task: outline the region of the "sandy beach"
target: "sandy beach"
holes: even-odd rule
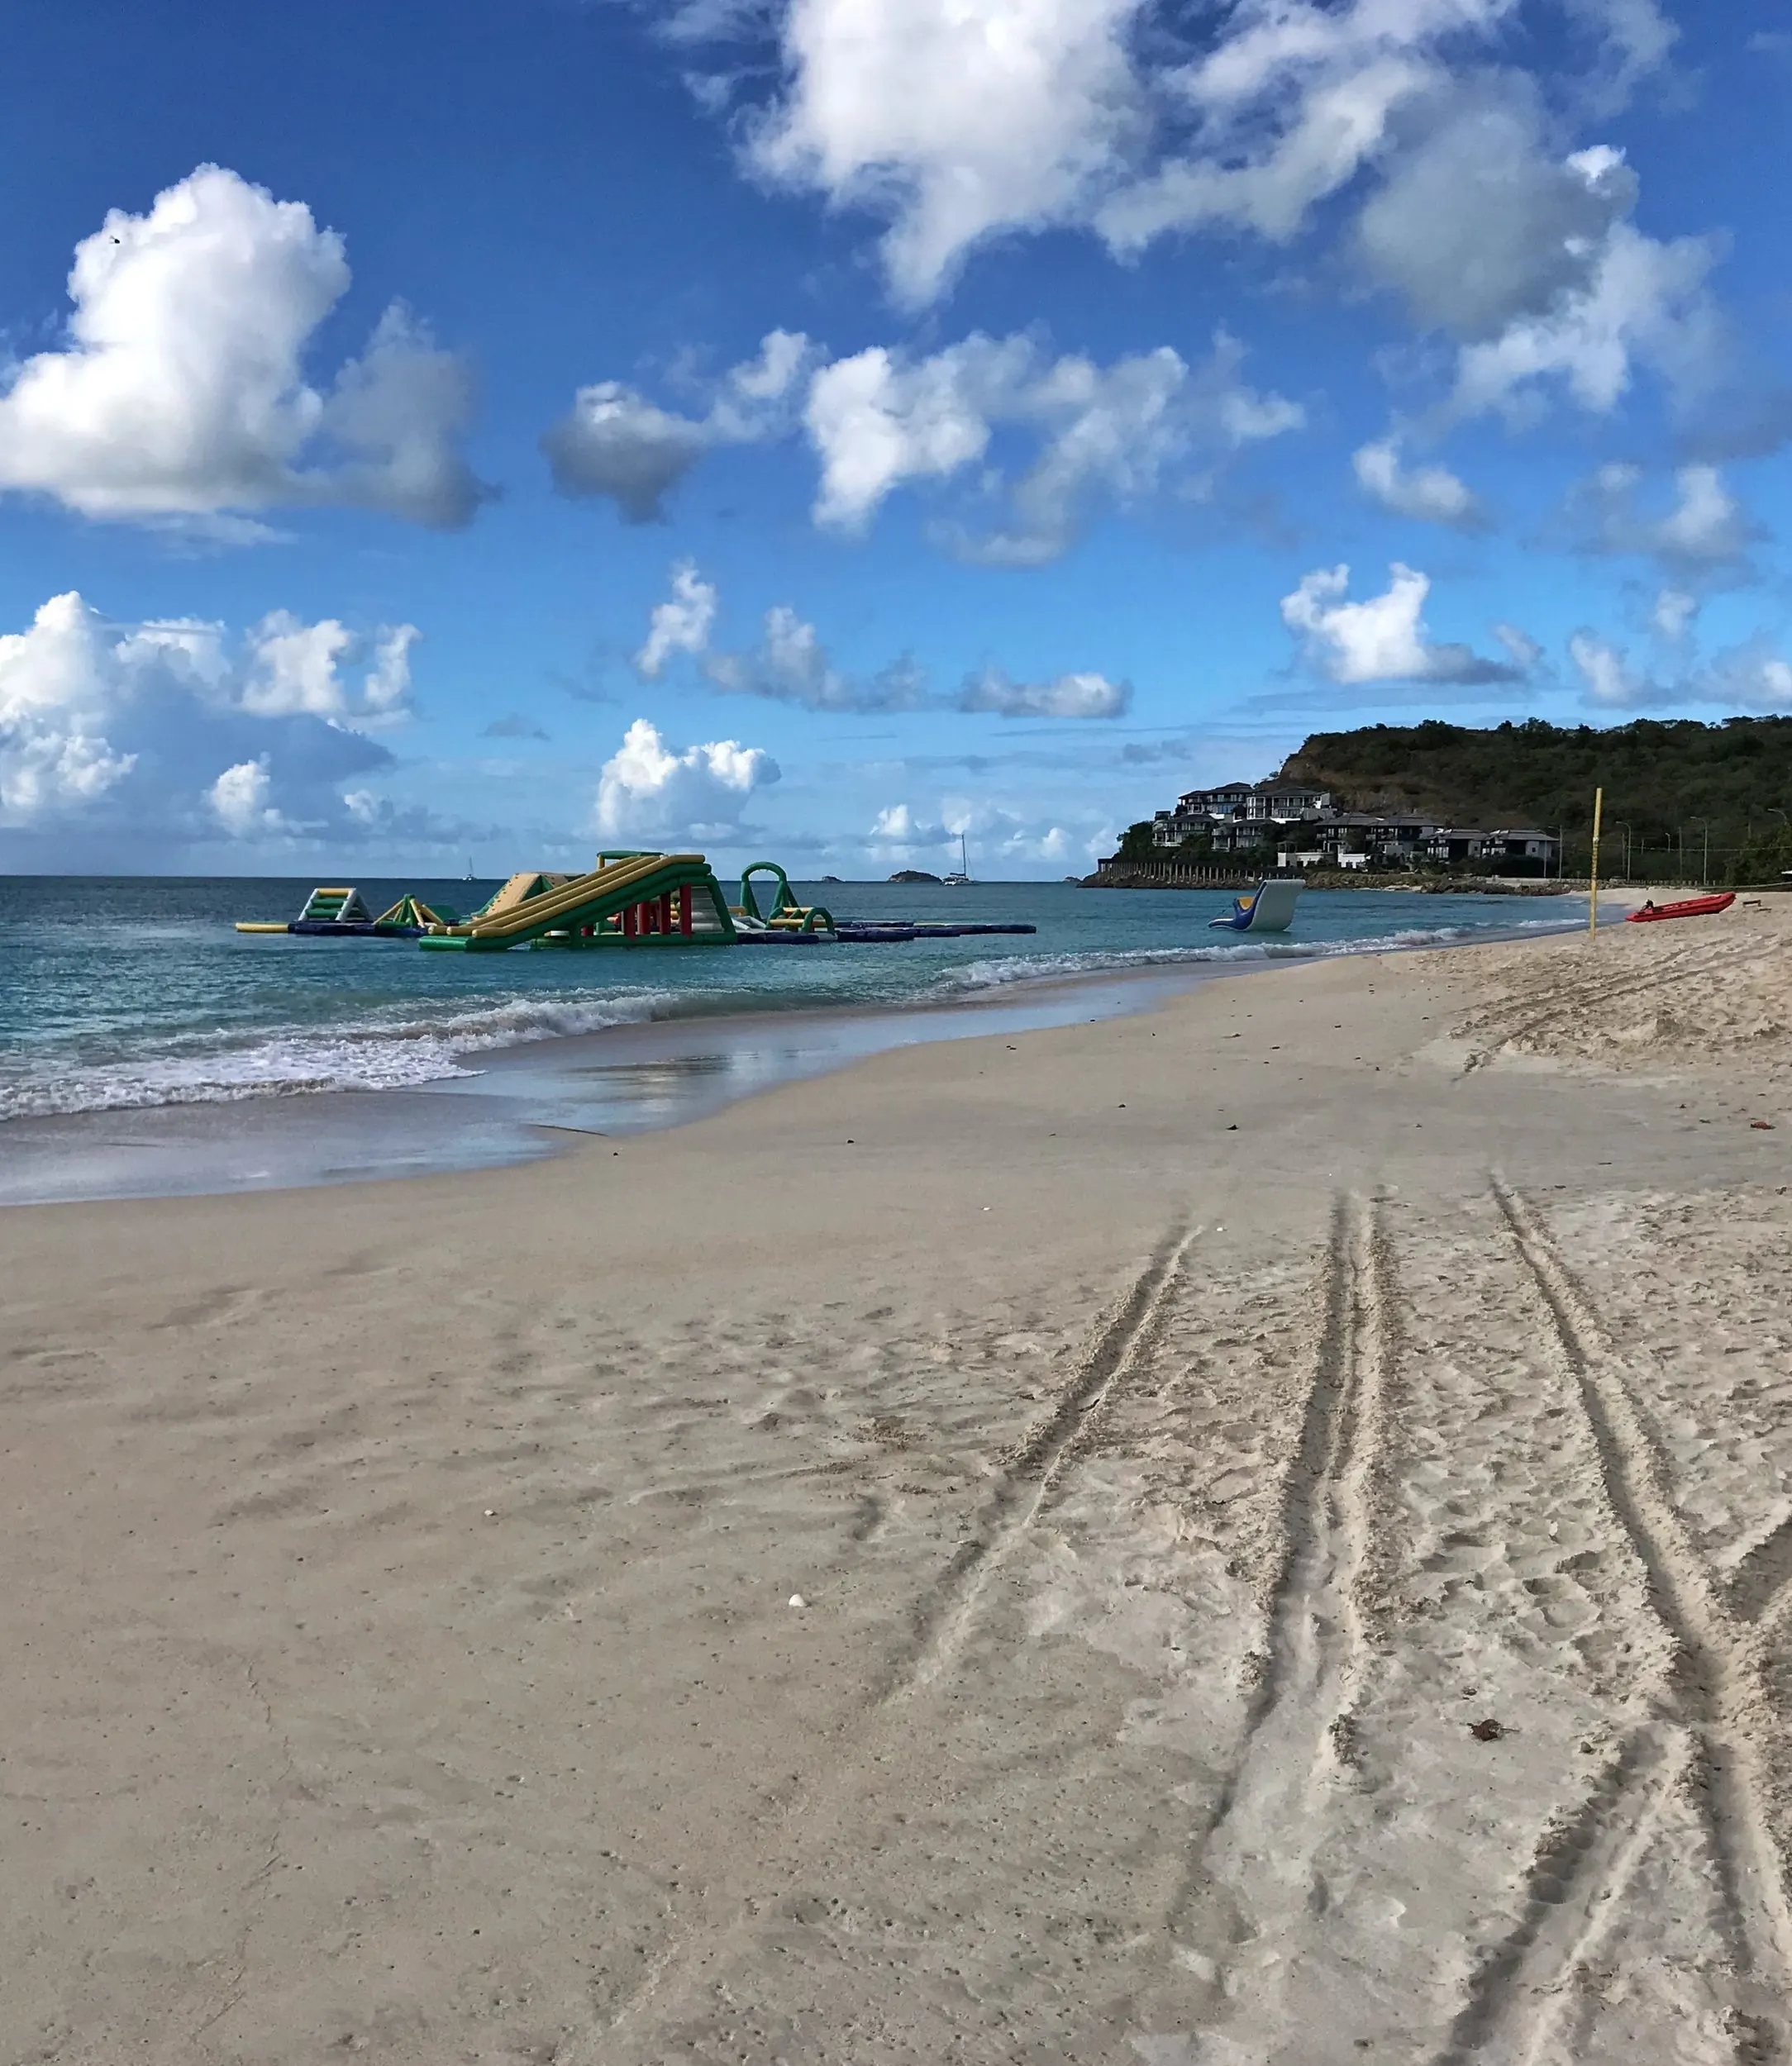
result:
[[[1340,2062],[1735,2062],[1785,2059],[1792,1943],[1792,911],[1775,899],[1714,921],[1287,967],[1210,983],[1139,1016],[892,1051],[666,1132],[585,1142],[555,1161],[336,1188],[0,1210],[3,1328],[0,2060],[88,2066],[374,2060],[417,2066],[818,2061],[1335,2066]]]

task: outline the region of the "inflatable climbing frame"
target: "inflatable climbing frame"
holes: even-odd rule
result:
[[[460,924],[433,927],[418,941],[424,949],[477,952],[504,950],[519,945],[570,950],[647,946],[719,946],[736,944],[736,926],[726,897],[703,855],[691,854],[606,852],[590,873],[570,877],[530,871],[512,877],[484,909]]]

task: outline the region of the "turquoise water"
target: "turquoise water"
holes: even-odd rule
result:
[[[421,1084],[477,1073],[481,1051],[650,1021],[795,1009],[865,1009],[966,1001],[1019,982],[1188,964],[1240,962],[1445,942],[1574,922],[1579,902],[1356,892],[1307,895],[1291,933],[1260,943],[1208,931],[1208,920],[1230,905],[1227,892],[1094,892],[1062,883],[1000,883],[958,888],[861,884],[798,885],[798,893],[845,916],[1033,922],[1037,935],[811,948],[450,955],[422,952],[412,943],[236,935],[234,920],[295,916],[312,883],[273,880],[0,878],[0,1119]],[[374,910],[408,890],[465,912],[498,884],[411,881],[360,883]]]

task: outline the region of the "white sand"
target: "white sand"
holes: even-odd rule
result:
[[[1289,969],[1211,987],[1149,1018],[896,1053],[679,1131],[532,1168],[350,1189],[0,1213],[4,1310],[0,2059],[23,2062],[1723,2062],[1785,2058],[1792,1540],[1785,924],[1741,910],[1713,925]]]

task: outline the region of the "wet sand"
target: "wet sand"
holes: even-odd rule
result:
[[[15,1119],[0,1126],[0,1206],[203,1194],[378,1180],[527,1162],[564,1151],[571,1135],[618,1136],[698,1120],[742,1097],[826,1073],[887,1050],[942,1040],[992,1036],[1141,1012],[1224,971],[1203,965],[1017,983],[1005,994],[943,1006],[727,1014],[641,1023],[462,1054],[463,1075],[399,1088],[326,1092]]]
[[[9,1811],[0,2056],[55,2061],[1725,2061],[1785,2056],[1792,1556],[1785,923],[1739,909],[1732,924],[1301,965],[1203,986],[1143,1016],[893,1050],[669,1131],[579,1143],[555,1160],[392,1183],[0,1212],[7,1592],[0,1605],[0,1778]]]

